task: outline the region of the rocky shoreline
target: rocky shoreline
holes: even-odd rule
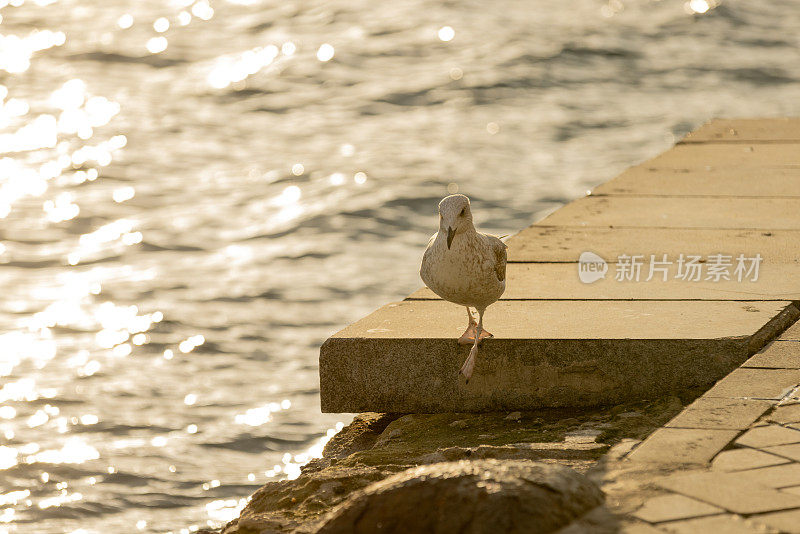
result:
[[[541,532],[552,532],[588,520],[597,522],[599,489],[592,479],[614,444],[629,448],[676,415],[702,392],[702,388],[648,401],[594,409],[491,413],[397,414],[362,413],[328,442],[321,457],[306,464],[298,478],[267,483],[254,493],[239,517],[218,531],[223,534],[306,533],[370,531],[354,524],[354,519],[384,523],[381,531],[393,533],[393,510],[408,509],[410,499],[417,503],[419,516],[428,516],[435,510],[437,519],[455,527],[470,507],[489,497],[467,490],[488,485],[495,488],[492,514],[506,511],[508,517],[527,513],[526,509],[509,503],[542,501],[537,509],[548,509],[547,517],[523,518],[530,533],[530,520],[541,526]],[[486,484],[464,483],[464,477],[474,477],[477,465],[484,474]],[[428,499],[434,480],[442,486],[435,493],[451,497],[440,502]],[[483,532],[486,521],[470,522],[470,532]],[[601,523],[612,523],[611,516],[604,512]],[[534,490],[543,486],[551,489],[539,495]],[[371,510],[367,518],[353,510]],[[520,480],[534,480],[531,484],[518,487]],[[451,502],[461,503],[456,508],[442,505]]]

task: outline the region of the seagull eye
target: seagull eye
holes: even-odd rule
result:
[[[466,210],[466,208],[462,208],[461,213],[460,211],[460,216],[465,216]]]

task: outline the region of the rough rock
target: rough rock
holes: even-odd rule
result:
[[[295,480],[286,480],[267,483],[254,493],[238,519],[230,523],[223,529],[223,533],[253,534],[294,531],[302,531],[302,527],[309,524],[322,513],[339,503],[356,490],[387,477],[392,472],[372,467],[344,468],[334,465],[318,471],[305,471]]]
[[[526,460],[566,466],[583,473],[595,466],[609,446],[627,438],[641,439],[670,419],[697,395],[686,391],[681,397],[669,396],[646,402],[581,410],[541,410],[516,414],[509,420],[507,412],[476,414],[453,413],[445,414],[361,414],[327,443],[322,457],[306,464],[297,480],[269,482],[256,492],[238,518],[225,527],[224,534],[311,533],[320,519],[355,492],[408,469],[440,462],[499,460]]]
[[[386,414],[367,412],[355,416],[351,424],[335,435],[326,445],[323,451],[323,457],[340,459],[346,457],[355,452],[373,447],[387,426],[403,414]]]
[[[406,533],[411,532],[444,533],[456,532],[470,534],[503,532],[536,534],[554,532],[603,503],[603,495],[599,488],[586,477],[570,469],[561,466],[522,461],[483,460],[440,463],[411,469],[371,485],[355,493],[328,516],[319,530],[318,534],[371,533],[378,531],[386,533]]]

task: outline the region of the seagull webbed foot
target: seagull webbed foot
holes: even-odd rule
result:
[[[474,343],[476,330],[476,324],[470,324],[462,335],[458,340],[459,345],[471,345]],[[493,334],[483,329],[479,338],[479,342],[484,339],[493,337]]]

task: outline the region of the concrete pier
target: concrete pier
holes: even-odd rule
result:
[[[794,303],[800,296],[800,120],[778,120],[711,121],[668,151],[625,172],[510,238],[507,290],[502,300],[489,308],[484,324],[496,336],[483,342],[472,381],[468,385],[457,373],[469,350],[455,343],[464,327],[463,307],[441,301],[425,288],[401,302],[389,304],[331,337],[320,350],[321,409],[327,412],[431,412],[509,410],[606,404],[644,398],[677,389],[714,383],[747,360],[800,316]],[[606,277],[587,284],[579,278],[579,257],[589,250],[607,262]],[[699,279],[681,277],[679,262],[697,256],[702,272]],[[757,275],[744,269],[758,262]],[[639,260],[638,281],[631,270]],[[727,442],[722,433],[710,443]]]

